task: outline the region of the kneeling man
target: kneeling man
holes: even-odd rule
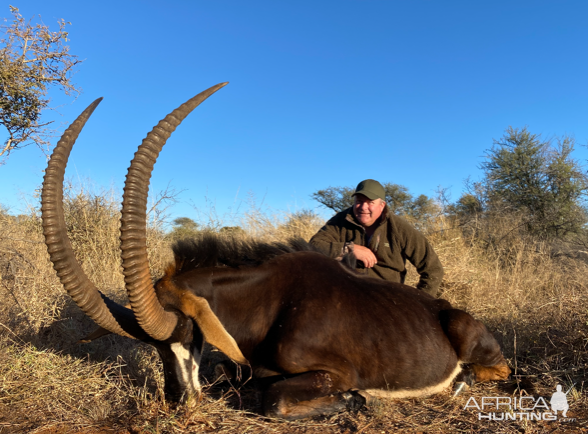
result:
[[[378,181],[368,179],[359,183],[354,194],[354,206],[335,215],[311,238],[310,243],[320,248],[333,257],[338,257],[352,250],[358,260],[358,268],[371,277],[378,277],[388,281],[404,283],[407,270],[405,264],[407,259],[415,266],[421,278],[416,287],[436,297],[444,272],[436,253],[423,235],[402,218],[392,214],[385,202],[385,190]]]

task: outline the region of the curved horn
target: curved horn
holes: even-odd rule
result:
[[[199,94],[182,105],[159,122],[143,141],[131,162],[125,182],[121,223],[121,247],[126,288],[131,305],[139,324],[148,335],[157,340],[162,341],[170,337],[177,324],[178,318],[174,313],[164,310],[156,296],[149,269],[146,242],[146,217],[148,190],[152,171],[157,158],[170,135],[192,110],[207,98],[228,83],[220,83]]]
[[[133,312],[117,304],[100,293],[90,281],[75,258],[71,244],[67,235],[63,207],[63,184],[65,170],[70,153],[75,142],[84,125],[103,98],[99,98],[92,103],[66,130],[57,144],[48,163],[44,179],[42,191],[42,209],[43,232],[51,261],[65,289],[81,310],[99,325],[110,332],[129,337],[145,335],[138,328]]]

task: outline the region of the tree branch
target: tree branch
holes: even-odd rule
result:
[[[44,129],[50,122],[38,122],[43,110],[50,109],[50,100],[47,95],[52,86],[57,86],[68,96],[75,92],[79,95],[80,91],[71,81],[75,66],[81,62],[76,56],[69,53],[69,47],[62,44],[67,40],[66,24],[65,20],[58,20],[59,30],[52,31],[41,21],[33,24],[33,19],[26,22],[15,7],[9,7],[14,18],[10,25],[0,26],[3,36],[0,41],[0,56],[2,60],[2,81],[0,85],[0,102],[2,109],[0,124],[6,128],[11,139],[6,142],[0,154],[5,160],[13,149],[18,149],[33,143],[43,149],[49,142],[45,139],[54,132]]]
[[[1,153],[0,151],[0,157],[2,157],[7,151],[11,149],[11,145],[13,140],[12,138],[9,138],[6,145],[2,151]]]

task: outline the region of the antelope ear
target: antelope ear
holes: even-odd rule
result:
[[[182,303],[182,311],[197,323],[204,336],[204,340],[217,348],[234,361],[240,364],[250,364],[242,353],[233,337],[228,333],[210,307],[206,299],[194,295],[188,292],[184,292],[181,297]]]

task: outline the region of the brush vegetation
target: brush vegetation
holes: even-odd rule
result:
[[[0,217],[0,433],[26,433],[107,432],[130,433],[243,432],[267,433],[498,432],[577,432],[587,428],[588,418],[587,381],[588,343],[588,250],[569,242],[539,238],[529,229],[527,216],[522,213],[489,213],[475,217],[448,212],[427,219],[422,227],[446,268],[441,296],[483,321],[496,336],[515,375],[511,382],[479,385],[454,400],[448,391],[429,398],[378,402],[370,409],[295,422],[272,420],[258,415],[261,394],[245,386],[241,388],[215,382],[213,366],[223,355],[209,348],[203,359],[202,373],[205,390],[203,396],[191,406],[172,407],[163,401],[163,376],[153,347],[111,334],[86,345],[76,343],[96,327],[67,296],[53,271],[43,240],[39,211],[34,209],[28,215],[12,216],[2,211]],[[67,188],[64,201],[69,236],[81,266],[98,288],[119,302],[126,303],[119,251],[119,204],[110,193],[93,194],[83,189]],[[478,421],[476,410],[463,410],[470,396],[542,396],[549,399],[559,383],[568,391],[569,422],[508,421],[498,422]],[[277,216],[252,207],[236,226],[223,230],[233,236],[252,237],[266,241],[280,241],[297,236],[308,240],[325,222],[309,211]],[[153,220],[148,232],[149,256],[153,278],[161,276],[167,263],[172,260],[170,244],[179,236],[176,230],[172,237]],[[218,222],[197,226],[186,220],[177,222],[175,227],[223,232]],[[416,283],[418,275],[411,269],[409,283]]]
[[[404,186],[385,184],[390,205],[426,234],[446,268],[441,296],[483,321],[496,336],[514,372],[512,383],[480,385],[452,400],[449,391],[430,398],[379,402],[355,415],[347,413],[297,422],[273,420],[258,416],[259,392],[215,383],[212,366],[223,356],[209,349],[203,360],[202,372],[205,392],[195,405],[173,408],[163,401],[163,377],[154,348],[120,336],[107,336],[88,344],[76,343],[96,327],[66,295],[52,268],[44,243],[38,208],[18,218],[0,210],[0,433],[118,432],[123,433],[249,432],[262,433],[511,432],[588,432],[588,404],[585,388],[588,353],[588,243],[585,201],[588,184],[584,171],[572,157],[574,139],[563,136],[556,146],[525,130],[509,129],[488,153],[483,181],[469,184],[469,192],[449,207],[424,196],[412,197]],[[0,105],[4,113],[0,120],[9,136],[0,148],[0,158],[29,143],[48,147],[46,124],[39,122],[41,111],[48,106],[47,87],[56,82],[66,94],[79,93],[69,78],[79,59],[68,53],[66,23],[59,20],[59,30],[53,33],[44,25],[27,22],[12,5],[13,24],[3,26]],[[64,201],[69,236],[78,259],[91,281],[110,297],[126,304],[119,252],[119,206],[112,196],[69,188]],[[172,258],[171,242],[203,230],[267,241],[281,241],[295,236],[308,239],[324,224],[312,211],[276,216],[252,207],[236,226],[225,226],[213,219],[198,227],[191,219],[177,220],[171,233],[164,232],[156,209],[148,231],[149,257],[153,278],[159,277]],[[474,410],[463,410],[469,396],[551,396],[559,383],[568,394],[570,421],[544,422],[524,421],[498,422],[478,421]],[[351,187],[330,187],[315,193],[314,199],[337,211],[350,204]],[[31,56],[31,52],[48,52],[46,56]],[[413,269],[408,283],[417,283]],[[44,74],[50,65],[54,75]]]

